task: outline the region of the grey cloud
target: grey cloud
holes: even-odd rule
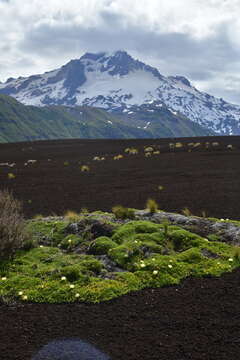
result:
[[[189,78],[190,81],[209,81],[208,92],[219,95],[221,92],[223,98],[225,93],[227,98],[234,100],[239,96],[240,91],[236,88],[236,90],[217,89],[214,84],[214,79],[229,71],[233,67],[240,70],[240,66],[238,63],[240,52],[233,47],[227,35],[228,23],[220,24],[214,37],[198,40],[192,39],[189,34],[173,33],[158,33],[151,31],[139,26],[125,25],[123,16],[114,14],[108,11],[101,12],[102,21],[101,25],[94,27],[89,27],[78,25],[72,25],[70,18],[68,23],[64,22],[58,22],[55,26],[46,24],[39,25],[25,34],[24,38],[19,44],[19,51],[26,56],[28,53],[30,59],[38,58],[39,59],[51,59],[51,64],[55,58],[57,63],[62,65],[72,58],[80,57],[83,52],[90,51],[94,52],[103,51],[112,51],[120,48],[124,49],[137,56],[139,59],[158,67],[160,72],[165,75],[183,75]]]

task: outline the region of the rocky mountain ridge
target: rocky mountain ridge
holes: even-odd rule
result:
[[[196,123],[217,133],[225,135],[240,135],[240,106],[232,104],[200,91],[191,85],[190,81],[182,76],[164,76],[155,68],[133,58],[126,51],[117,51],[109,54],[105,52],[97,53],[87,53],[79,59],[72,60],[60,68],[40,75],[34,75],[25,78],[21,77],[17,79],[10,78],[4,83],[0,84],[0,93],[12,96],[24,104],[39,106],[55,105],[74,106],[83,105],[103,108],[109,112],[131,115],[140,111],[142,106],[151,105],[149,112],[154,114],[163,106],[176,115],[183,115]],[[152,127],[151,123],[147,126]]]

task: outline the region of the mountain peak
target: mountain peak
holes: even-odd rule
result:
[[[191,87],[191,83],[190,82],[186,77],[179,75],[175,76],[169,76],[168,78],[176,82],[180,82],[185,85],[189,87]]]
[[[72,106],[81,105],[101,107],[111,111],[118,111],[131,114],[143,105],[148,104],[146,112],[157,113],[167,109],[175,115],[182,114],[201,125],[209,127],[214,131],[224,134],[240,134],[240,107],[230,104],[199,91],[183,76],[173,76],[165,77],[159,73],[158,69],[144,63],[129,55],[127,51],[121,49],[113,52],[104,51],[95,53],[88,52],[79,58],[69,62],[60,68],[41,75],[33,75],[29,77],[14,79],[10,78],[6,83],[0,85],[0,93],[13,96],[19,101],[28,105],[44,106],[49,105],[63,105]]]
[[[105,56],[106,54],[106,52],[93,53],[87,52],[82,56],[81,55],[80,60],[89,60],[96,61]]]

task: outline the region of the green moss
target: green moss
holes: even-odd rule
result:
[[[142,233],[153,233],[158,231],[160,227],[158,224],[151,223],[150,221],[131,221],[124,225],[123,225],[116,230],[112,238],[113,241],[120,244],[125,241],[131,240],[135,234]]]
[[[209,234],[207,237],[208,240],[211,241],[219,241],[220,237],[219,235],[215,234]]]
[[[41,244],[42,243],[54,246],[61,242],[64,238],[66,236],[65,229],[68,224],[67,222],[63,221],[41,221],[37,220],[39,221],[30,221],[27,226],[27,230],[37,242]]]
[[[74,235],[65,235],[65,222],[45,222],[35,221],[30,223],[34,239],[39,238],[41,243],[58,243],[58,247],[40,245],[36,248],[18,251],[14,259],[0,264],[0,297],[13,301],[26,301],[55,303],[80,301],[97,302],[108,300],[129,292],[139,290],[148,287],[156,287],[177,284],[183,279],[189,276],[219,276],[240,266],[240,249],[218,241],[213,237],[208,241],[193,233],[182,229],[178,226],[167,225],[167,232],[163,224],[156,224],[149,221],[132,221],[123,225],[119,225],[111,239],[107,237],[100,237],[90,243],[85,243],[81,237]],[[112,279],[107,279],[108,271],[104,264],[93,255],[77,254],[73,252],[75,248],[89,250],[98,255],[106,255],[120,267],[126,271],[111,273]],[[171,247],[175,250],[169,253],[165,251]],[[104,273],[105,279],[102,278]]]
[[[176,230],[170,233],[170,240],[172,243],[175,251],[182,251],[187,249],[191,247],[194,247],[199,246],[204,243],[204,241],[201,237],[186,230],[180,229],[182,230]]]
[[[66,236],[59,244],[61,248],[67,250],[71,251],[72,250],[76,247],[84,242],[84,239],[82,237],[75,235],[71,234],[67,236]]]
[[[108,254],[112,260],[125,269],[130,270],[134,269],[134,263],[140,259],[143,255],[143,253],[140,247],[140,245],[133,242],[129,241],[109,250]]]
[[[75,265],[64,266],[61,272],[61,277],[64,276],[66,277],[68,281],[73,282],[79,281],[78,282],[78,283],[87,284],[89,280],[89,276],[82,273],[82,267],[77,264],[73,264]]]
[[[90,245],[89,249],[89,253],[97,255],[100,255],[107,254],[109,250],[113,248],[118,246],[115,242],[110,239],[110,238],[102,236],[93,241]]]

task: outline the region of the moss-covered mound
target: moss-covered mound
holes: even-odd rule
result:
[[[39,220],[30,222],[28,228],[32,235],[32,247],[18,251],[14,259],[1,263],[0,270],[0,295],[3,302],[22,301],[56,303],[81,301],[98,302],[111,299],[134,290],[138,290],[148,287],[158,287],[177,284],[183,279],[189,276],[219,276],[223,273],[240,266],[240,255],[237,248],[217,240],[212,236],[205,238],[174,225],[165,223],[161,224],[139,220],[112,224],[108,221],[94,219],[90,221],[81,222],[74,224],[64,221],[51,221]],[[110,228],[109,236],[98,236],[103,232]]]

